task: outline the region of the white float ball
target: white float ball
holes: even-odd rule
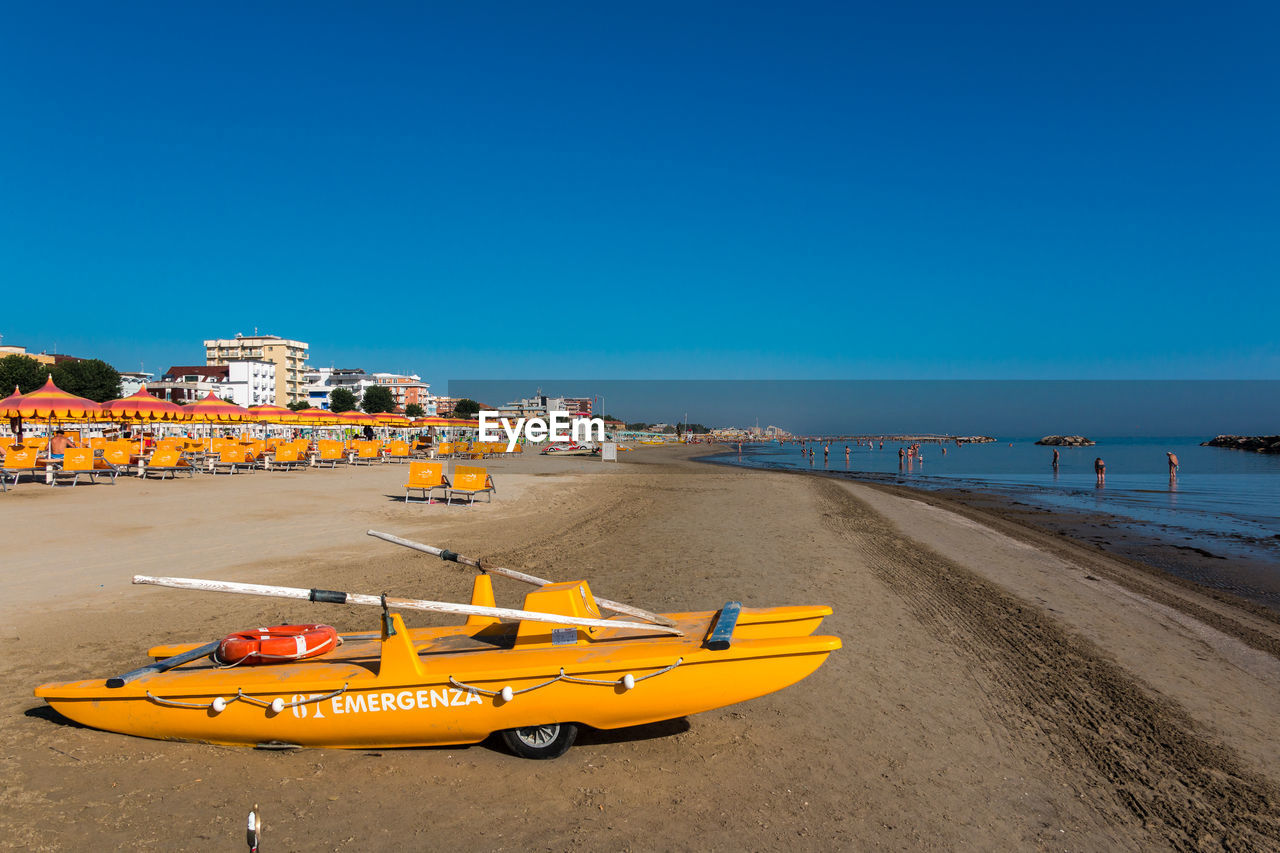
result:
[[[214,713],[220,713],[224,711],[226,707],[226,700],[221,697],[217,697],[211,702],[211,707]]]
[[[514,692],[510,686],[504,686],[500,692],[500,696],[504,702],[511,702],[514,696]]]
[[[635,684],[635,680],[632,674],[628,673],[622,677],[622,684],[625,690],[630,690],[634,688]]]
[[[284,708],[284,701],[280,698],[276,698],[271,703],[270,708],[273,713],[278,714],[282,712]]]

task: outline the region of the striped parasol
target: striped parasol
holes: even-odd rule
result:
[[[13,403],[14,394],[5,400],[7,404],[0,415],[4,417],[17,417],[55,421],[96,421],[109,420],[101,404],[66,392],[57,387],[51,376],[42,388],[17,398]]]
[[[296,424],[299,420],[294,411],[284,407],[272,405],[249,406],[250,419],[263,423],[286,424]]]
[[[210,392],[207,397],[182,407],[194,420],[208,423],[213,422],[233,423],[252,419],[250,412],[246,409],[218,398],[214,393]]]
[[[149,393],[144,385],[141,389],[128,397],[103,403],[103,407],[114,420],[125,420],[142,422],[173,421],[185,421],[190,419],[190,415],[181,405],[160,399]]]

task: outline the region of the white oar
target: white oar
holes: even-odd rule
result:
[[[380,531],[368,530],[366,534],[383,540],[438,557],[445,561],[451,561],[471,566],[485,573],[496,574],[537,586],[544,586],[554,582],[511,569],[492,567],[482,564],[480,560],[462,555],[455,552],[408,540]],[[643,619],[660,625],[673,626],[675,623],[667,617],[636,607],[601,597],[595,596],[596,603],[605,609]]]
[[[672,627],[634,622],[591,619],[512,609],[413,599],[397,598],[329,590],[296,588],[222,581],[165,577],[133,576],[133,584],[148,584],[201,591],[234,593],[342,604],[353,604],[471,616],[475,615],[510,620],[522,620],[590,627],[621,628],[658,632],[682,636],[682,632]]]

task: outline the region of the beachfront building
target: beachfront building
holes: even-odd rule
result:
[[[403,412],[407,405],[414,404],[421,406],[427,416],[432,416],[436,414],[435,402],[430,393],[430,384],[423,382],[418,375],[405,375],[381,372],[372,374],[375,383],[386,387],[391,391],[398,411]]]
[[[440,417],[448,417],[452,416],[457,403],[461,398],[445,396],[434,396],[435,414]]]
[[[572,411],[567,408],[566,399],[562,397],[552,397],[545,395],[539,394],[534,397],[510,402],[497,408],[499,416],[513,419],[537,417],[546,418],[551,411]]]
[[[120,376],[121,386],[121,397],[127,397],[135,393],[148,384],[154,378],[154,374],[147,372],[132,372],[118,371]]]
[[[235,361],[257,360],[270,362],[275,365],[274,401],[280,405],[306,400],[306,366],[309,344],[272,335],[260,335],[246,336],[238,334],[232,339],[204,340],[207,366],[223,366]]]
[[[148,390],[155,395],[179,404],[186,404],[204,398],[210,391],[218,397],[244,407],[276,404],[276,367],[274,363],[260,360],[237,360],[224,365],[173,366],[161,376],[161,381],[148,386]]]
[[[330,393],[337,388],[346,388],[356,397],[358,403],[365,389],[378,383],[373,376],[358,368],[337,369],[330,367],[314,369],[307,372],[304,388],[304,398],[312,408],[330,409]]]
[[[586,417],[590,417],[592,413],[593,402],[593,398],[577,398],[563,397],[566,412],[567,411],[572,415],[578,415]]]

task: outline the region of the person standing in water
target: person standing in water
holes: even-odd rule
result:
[[[1106,468],[1104,460],[1100,457],[1096,457],[1094,465],[1096,476],[1096,483],[1099,487],[1105,485]]]
[[[1059,467],[1059,462],[1060,454],[1059,450],[1055,448],[1052,454],[1052,468],[1055,472]]]
[[[1169,469],[1170,480],[1176,478],[1179,466],[1179,461],[1177,456],[1172,452],[1166,452]]]

